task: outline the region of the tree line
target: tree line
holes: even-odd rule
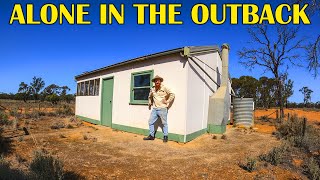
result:
[[[279,107],[281,102],[285,108],[302,108],[306,107],[311,108],[320,108],[320,101],[316,102],[312,102],[311,99],[313,91],[307,87],[303,87],[299,90],[303,95],[303,103],[290,102],[288,99],[294,94],[293,85],[294,81],[293,81],[285,76],[283,78],[282,92],[280,98],[277,92],[278,88],[278,81],[274,78],[269,78],[264,76],[257,79],[251,76],[242,76],[238,78],[232,78],[232,87],[234,91],[236,96],[241,97],[249,97],[253,98],[256,106],[264,108]]]
[[[0,99],[2,99],[23,100],[25,102],[32,100],[36,102],[40,102],[47,101],[53,104],[57,104],[59,101],[63,101],[69,103],[75,100],[75,95],[73,94],[68,94],[69,90],[71,89],[67,86],[59,86],[55,84],[51,84],[47,86],[45,86],[45,81],[40,77],[33,77],[32,81],[28,84],[29,83],[21,82],[19,86],[17,93],[0,93]]]

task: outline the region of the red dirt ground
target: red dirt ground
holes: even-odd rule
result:
[[[21,131],[14,132],[12,151],[6,158],[18,167],[22,169],[26,169],[32,158],[34,149],[43,149],[63,161],[65,169],[76,173],[87,179],[229,179],[307,179],[304,175],[277,166],[267,165],[261,165],[257,171],[250,173],[239,167],[239,163],[244,161],[248,157],[255,157],[262,153],[269,151],[272,147],[279,145],[280,141],[271,135],[270,131],[260,130],[270,126],[268,125],[257,125],[257,131],[254,129],[245,129],[228,126],[226,134],[227,139],[221,139],[221,135],[217,135],[213,139],[213,135],[205,134],[186,144],[169,141],[166,145],[159,139],[147,142],[142,140],[143,136],[114,130],[107,127],[85,123],[79,126],[69,121],[69,118],[45,118],[41,120],[34,120],[30,121],[28,126],[32,136],[23,136]],[[66,124],[71,124],[76,128],[51,129],[50,126],[58,122],[62,122]],[[17,156],[27,160],[21,164],[16,162]],[[5,136],[12,136],[12,131],[6,129]]]
[[[304,109],[284,109],[284,114],[287,116],[288,113],[292,115],[296,114],[299,117],[303,117],[307,118],[308,121],[313,122],[320,122],[320,110]],[[267,116],[270,118],[275,119],[276,117],[276,113],[273,113],[278,109],[259,109],[255,111],[255,117],[258,118],[262,116]]]

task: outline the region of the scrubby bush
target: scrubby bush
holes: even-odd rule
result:
[[[26,113],[24,114],[24,118],[27,119],[40,119],[41,116],[46,116],[47,114],[45,112],[36,110],[31,111],[33,112]]]
[[[286,121],[282,121],[276,125],[276,128],[278,132],[277,137],[287,139],[293,136],[302,136],[303,134],[303,124],[302,120],[299,119],[296,114],[295,115],[291,117]]]
[[[320,129],[314,128],[314,127],[310,125],[311,126],[307,126],[305,136],[304,136],[301,144],[302,148],[303,148],[309,152],[313,152],[319,150],[320,150]]]
[[[49,112],[45,114],[48,116],[51,117],[57,117],[59,115],[55,112]]]
[[[0,124],[1,126],[8,125],[12,125],[12,121],[11,121],[7,119],[0,119]]]
[[[46,113],[42,111],[38,111],[39,116],[46,116]]]
[[[63,166],[62,162],[50,155],[48,155],[42,152],[37,151],[36,153],[35,151],[35,156],[30,165],[30,172],[31,172],[30,176],[32,179],[43,180],[60,180],[64,178]]]
[[[268,153],[260,155],[259,157],[261,161],[269,162],[271,164],[277,166],[277,165],[282,163],[285,162],[286,152],[287,154],[288,146],[285,144],[282,145],[278,147],[275,147],[268,152]]]
[[[72,108],[70,108],[72,107],[64,104],[63,106],[56,110],[56,113],[61,116],[62,115],[68,116],[73,115],[74,115],[74,112]]]
[[[65,127],[65,124],[61,122],[57,122],[53,124],[49,127],[52,129],[60,129]]]
[[[304,172],[310,179],[315,180],[320,180],[320,164],[316,159],[312,158],[310,158],[305,164],[303,168],[304,168]]]
[[[24,114],[24,118],[27,119],[39,119],[40,118],[39,111],[31,111],[33,112],[26,113]]]
[[[259,119],[264,122],[270,122],[270,118],[269,117],[265,115],[266,116],[261,116]]]
[[[49,180],[78,179],[83,179],[85,178],[76,173],[67,171],[65,172],[63,169],[63,163],[59,160],[50,155],[45,153],[42,151],[37,151],[29,167],[29,168],[28,172],[24,172],[20,170],[16,169],[12,169],[10,166],[10,163],[6,161],[3,157],[4,156],[0,156],[0,179],[3,180],[35,180],[33,179],[40,180]],[[25,162],[25,159],[24,159],[19,156],[16,157],[18,162]]]
[[[256,170],[257,168],[257,160],[254,158],[252,158],[248,157],[244,163],[240,163],[239,166],[243,169],[249,172],[252,172]]]
[[[10,168],[10,164],[7,162],[5,160],[1,155],[0,158],[0,179],[3,180],[22,180],[27,179],[27,177],[22,171],[13,169]]]
[[[50,94],[52,95],[48,95],[45,99],[47,101],[52,103],[52,105],[56,105],[60,100],[60,97],[56,94]]]
[[[71,129],[74,127],[70,124],[69,123],[66,127],[66,128]]]
[[[283,121],[276,126],[277,130],[276,134],[278,138],[284,139],[291,143],[294,147],[302,148],[308,151],[314,151],[320,149],[320,130],[316,128],[311,125],[304,124],[303,119],[299,118],[295,115],[294,115],[287,121]]]
[[[9,111],[9,115],[16,118],[21,118],[22,116],[22,115],[18,110],[17,108],[13,108],[13,109]]]
[[[8,115],[3,111],[0,111],[0,120],[7,120],[8,119]]]

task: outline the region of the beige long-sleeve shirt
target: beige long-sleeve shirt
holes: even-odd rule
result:
[[[173,100],[175,96],[175,95],[170,89],[163,85],[161,85],[157,92],[155,87],[153,87],[150,89],[149,98],[149,105],[153,105],[153,107],[158,108],[167,108],[169,105]]]

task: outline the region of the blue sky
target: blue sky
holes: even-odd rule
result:
[[[251,75],[257,78],[263,75],[271,78],[271,73],[265,73],[259,68],[250,71],[239,64],[237,53],[249,40],[247,32],[248,25],[230,25],[226,23],[222,25],[214,25],[210,23],[203,25],[196,25],[191,21],[190,12],[193,5],[197,3],[218,3],[214,1],[173,1],[177,3],[182,3],[181,14],[178,19],[183,21],[184,25],[136,25],[136,10],[130,6],[134,3],[150,3],[150,1],[131,1],[125,4],[125,25],[99,25],[98,8],[100,3],[111,3],[120,4],[122,1],[90,1],[86,0],[80,1],[50,1],[54,3],[63,3],[67,5],[71,3],[91,3],[89,19],[93,21],[91,25],[28,25],[8,24],[14,4],[19,3],[23,4],[30,3],[35,3],[35,20],[39,15],[39,7],[45,3],[33,0],[23,1],[6,0],[0,2],[0,61],[1,65],[0,92],[17,92],[19,82],[30,82],[33,76],[43,77],[47,85],[54,83],[58,85],[68,85],[71,89],[71,93],[75,92],[76,86],[74,76],[91,70],[136,57],[178,47],[200,45],[220,45],[226,42],[231,45],[230,58],[230,72],[232,77],[239,77],[243,75]],[[320,101],[320,94],[319,77],[315,80],[305,68],[290,67],[289,76],[294,82],[294,95],[288,100],[302,103],[303,97],[299,90],[303,86],[307,86],[314,91],[311,101]],[[320,22],[318,14],[311,18],[312,25],[300,25],[300,35],[312,39],[319,33]],[[250,1],[225,1],[219,3],[249,3]],[[165,1],[152,1],[159,3],[169,3]],[[274,5],[276,1],[267,1]]]

